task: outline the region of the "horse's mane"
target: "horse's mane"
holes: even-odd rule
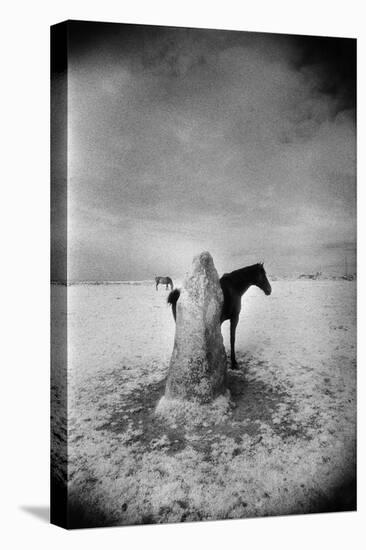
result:
[[[235,280],[236,279],[240,279],[247,274],[249,275],[251,272],[256,271],[260,269],[264,269],[263,265],[263,261],[255,264],[238,269],[233,271],[229,273],[225,273],[222,277],[229,277]]]

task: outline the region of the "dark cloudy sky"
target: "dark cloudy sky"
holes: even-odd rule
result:
[[[206,249],[210,251],[220,274],[263,259],[271,274],[290,274],[321,269],[330,273],[343,273],[346,256],[350,270],[355,268],[356,213],[355,116],[355,41],[348,39],[321,39],[268,34],[74,22],[69,24],[69,278],[80,280],[108,279],[113,280],[151,278],[157,274],[181,277],[189,268],[194,254]]]

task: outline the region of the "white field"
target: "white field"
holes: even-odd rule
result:
[[[68,287],[68,329],[69,481],[70,499],[81,524],[128,524],[185,521],[315,512],[335,509],[334,502],[352,477],[355,463],[356,394],[356,283],[347,281],[276,281],[270,298],[252,287],[244,297],[236,344],[240,372],[230,372],[231,408],[219,403],[183,421],[175,418],[170,423],[156,416],[155,407],[163,393],[174,337],[175,326],[166,298],[168,294],[161,285],[157,293],[153,285],[81,285]],[[225,322],[223,332],[227,352],[229,327]]]

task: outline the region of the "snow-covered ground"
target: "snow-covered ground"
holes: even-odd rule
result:
[[[162,285],[157,293],[153,284],[133,285],[77,285],[68,288],[68,326],[69,486],[71,507],[76,526],[170,522],[315,512],[353,507],[353,485],[355,462],[356,394],[356,283],[352,281],[274,281],[270,298],[254,287],[244,296],[236,346],[240,371],[229,374],[231,404],[229,408],[220,402],[180,419],[165,420],[154,413],[163,390],[173,344],[175,325],[166,299],[167,293]],[[229,350],[229,324],[222,326],[226,349]],[[59,391],[57,377],[55,372],[53,392]],[[54,292],[62,292],[62,287],[55,287]]]

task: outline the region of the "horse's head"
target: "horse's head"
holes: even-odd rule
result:
[[[262,263],[258,263],[256,266],[256,272],[255,277],[254,284],[263,291],[266,295],[270,295],[272,291],[271,285],[270,284],[267,278],[266,274],[262,261]]]

